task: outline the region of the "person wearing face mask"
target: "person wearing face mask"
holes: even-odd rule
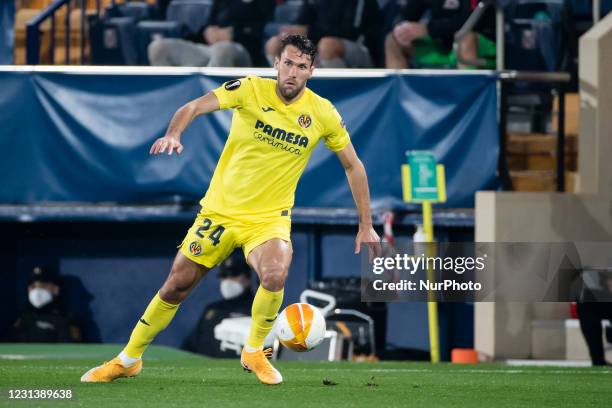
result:
[[[10,341],[19,342],[54,343],[77,342],[81,341],[81,330],[71,317],[60,307],[59,299],[60,289],[59,276],[53,268],[44,268],[37,265],[33,270],[28,281],[28,305],[20,314],[13,325],[9,339]]]
[[[222,351],[220,347],[221,341],[214,339],[214,329],[224,318],[250,316],[254,295],[251,289],[251,269],[247,264],[241,251],[236,251],[219,266],[218,276],[220,283],[220,292],[223,299],[208,305],[205,309],[196,327],[183,345],[187,350],[212,357],[223,358],[236,358],[236,352],[231,350]]]

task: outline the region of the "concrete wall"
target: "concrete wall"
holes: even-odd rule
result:
[[[612,12],[603,20],[580,38],[580,55],[579,68],[580,90],[580,109],[581,121],[580,125],[579,158],[580,192],[596,194],[610,200],[612,196],[612,176],[610,158],[612,150],[612,85],[610,81],[612,77]]]
[[[577,194],[551,193],[481,192],[476,194],[476,229],[475,238],[477,242],[547,242],[570,241],[612,241],[612,80],[612,14],[609,15],[580,39],[580,116],[579,157]],[[475,348],[497,359],[510,358],[527,358],[531,356],[531,321],[535,319],[563,319],[568,312],[567,304],[557,303],[477,303],[475,309]]]

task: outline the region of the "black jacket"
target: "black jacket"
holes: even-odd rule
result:
[[[316,1],[310,0],[303,10],[303,16],[299,19],[302,24],[309,25],[308,36],[316,45],[322,37],[336,37],[354,41],[361,40],[369,50],[374,60],[380,63],[382,46],[382,34],[381,30],[383,19],[377,0],[320,0]]]
[[[477,2],[473,0],[398,0],[400,7],[400,15],[396,22],[403,21],[410,21],[414,22],[419,21],[428,10],[430,11],[430,17],[427,27],[430,36],[434,39],[438,40],[448,47],[452,46],[454,35],[463,25],[472,12]],[[488,36],[494,36],[494,29],[495,19],[493,9],[489,8],[477,26],[476,30]]]
[[[81,341],[81,331],[74,319],[59,308],[58,304],[55,301],[39,309],[35,308],[30,305],[23,311],[19,315],[12,328],[9,337],[9,341],[18,342],[55,343],[76,342]]]
[[[211,12],[209,24],[219,26],[223,28],[232,27],[233,31],[233,41],[242,44],[248,51],[255,65],[266,65],[264,57],[262,53],[262,33],[264,25],[273,18],[275,0],[214,0],[213,6]]]
[[[214,328],[225,318],[233,317],[250,316],[254,295],[250,290],[246,290],[243,294],[233,299],[219,301],[212,303],[205,308],[202,315],[193,331],[185,341],[183,345],[184,349],[212,357],[227,358],[234,358],[238,355],[233,351],[221,351],[220,346],[221,342],[214,338]]]

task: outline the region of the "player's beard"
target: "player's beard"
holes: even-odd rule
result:
[[[280,94],[282,95],[285,100],[290,101],[292,100],[301,92],[305,85],[305,83],[300,86],[298,85],[296,80],[296,85],[293,89],[289,89],[284,85],[277,79],[278,86]]]

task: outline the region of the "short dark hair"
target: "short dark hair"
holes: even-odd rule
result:
[[[281,46],[279,50],[278,56],[280,57],[285,48],[289,45],[296,47],[299,51],[311,57],[311,62],[314,62],[316,56],[317,50],[316,46],[311,40],[306,37],[302,35],[289,35],[281,40]]]
[[[60,278],[58,272],[56,268],[50,265],[44,266],[35,266],[32,271],[28,279],[28,285],[30,285],[37,281],[42,282],[48,283],[52,283],[59,286],[60,282]]]

